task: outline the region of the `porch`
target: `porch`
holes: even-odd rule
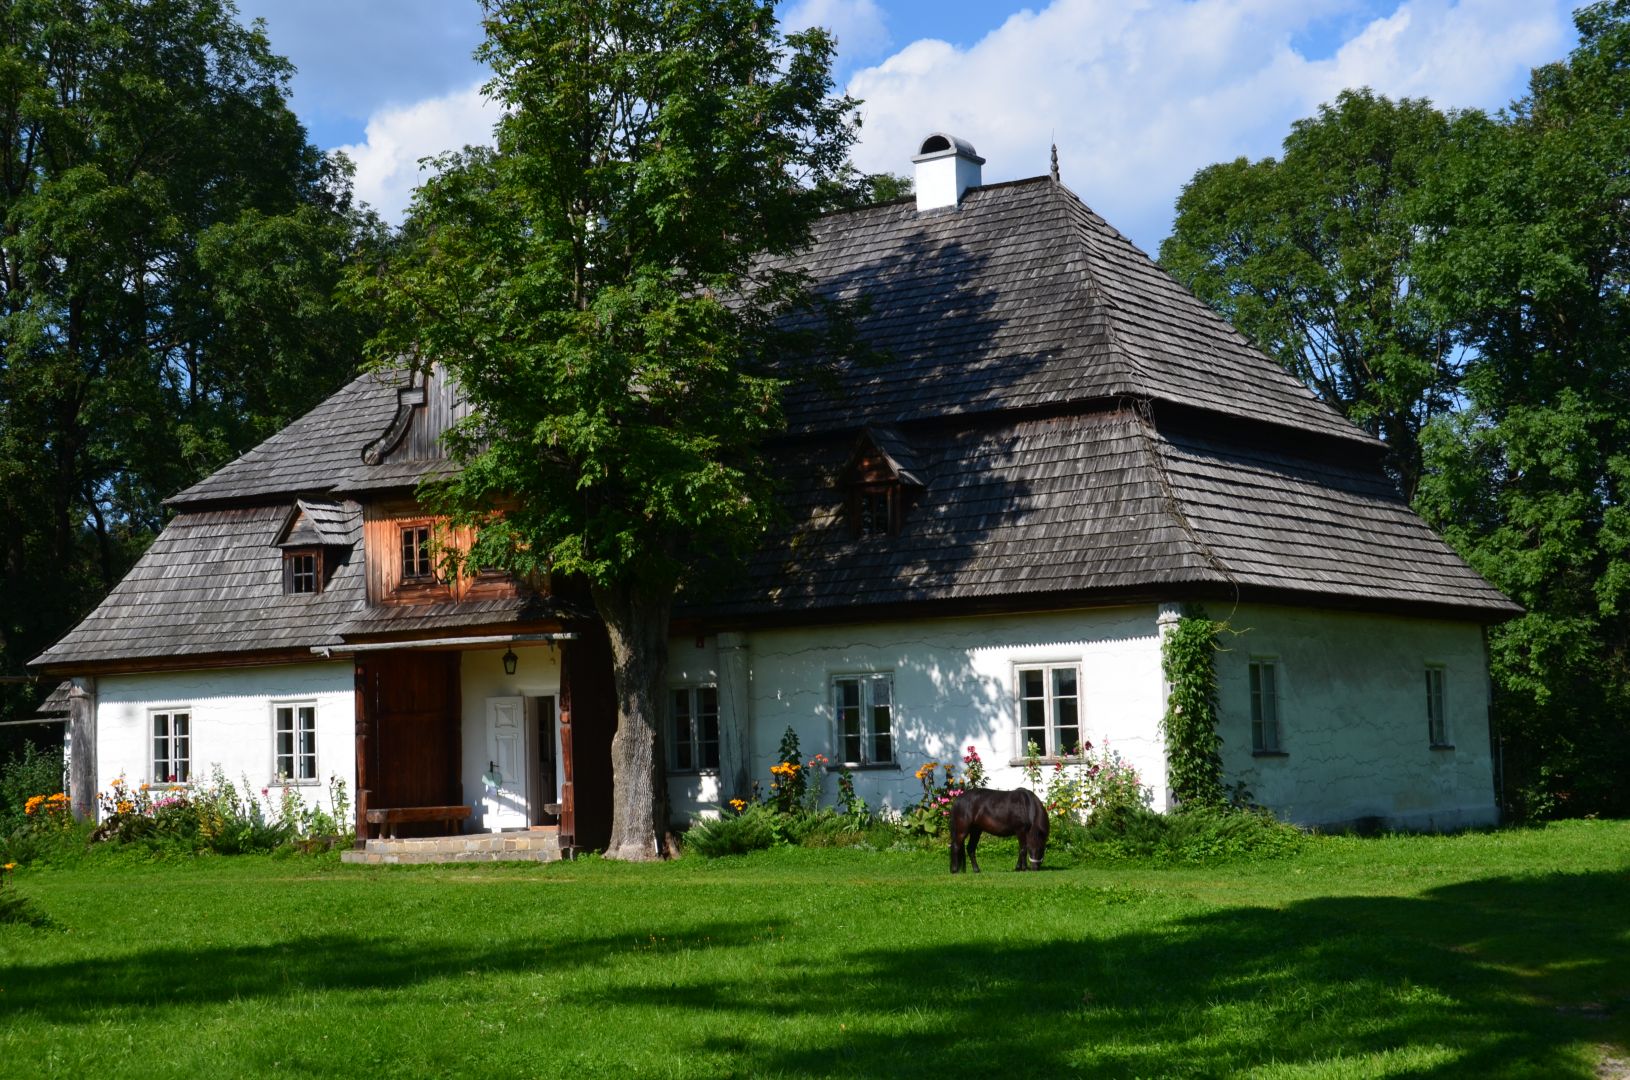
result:
[[[356,646],[356,848],[344,861],[356,863],[552,860],[572,851],[604,844],[610,820],[609,743],[615,725],[604,646],[592,633],[586,642],[574,636],[544,646],[508,635]]]

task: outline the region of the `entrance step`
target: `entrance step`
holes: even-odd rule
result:
[[[379,865],[515,861],[555,862],[563,857],[555,827],[533,828],[524,831],[406,839],[368,839],[362,849],[342,852],[341,859],[344,863]]]

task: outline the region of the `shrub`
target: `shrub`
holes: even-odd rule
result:
[[[26,742],[20,753],[12,755],[0,769],[0,832],[8,832],[24,824],[26,805],[30,799],[61,792],[63,788],[63,758],[61,749],[42,750],[31,742]]]
[[[1284,857],[1299,851],[1307,839],[1300,828],[1278,821],[1265,811],[1195,807],[1161,815],[1138,805],[1095,814],[1086,825],[1055,827],[1053,840],[1075,854],[1103,858],[1144,858],[1173,863],[1198,863]]]
[[[684,836],[686,850],[693,850],[709,858],[742,854],[753,851],[768,849],[784,839],[778,824],[778,814],[772,807],[762,804],[748,804],[738,813],[727,811],[717,818],[703,820],[693,825]]]

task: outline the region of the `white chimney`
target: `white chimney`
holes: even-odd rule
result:
[[[981,167],[985,162],[967,141],[936,131],[922,142],[919,154],[912,159],[915,166],[914,186],[918,211],[958,205],[965,189],[981,185]]]

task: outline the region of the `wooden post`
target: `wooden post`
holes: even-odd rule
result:
[[[90,677],[73,678],[68,694],[69,713],[68,739],[71,755],[68,780],[72,813],[79,821],[95,821],[97,814],[96,725],[96,680]]]
[[[568,855],[575,846],[576,829],[571,714],[571,691],[570,666],[567,662],[572,644],[562,641],[560,666],[561,678],[558,723],[559,741],[562,769],[562,784],[558,797],[560,806],[558,830],[558,839],[563,855]]]
[[[355,826],[356,843],[360,848],[369,837],[369,823],[367,817],[370,776],[368,768],[368,756],[370,745],[368,734],[370,711],[367,690],[367,669],[360,660],[355,663]]]

